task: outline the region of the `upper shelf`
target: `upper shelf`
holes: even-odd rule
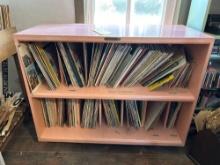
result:
[[[187,44],[197,44],[201,43],[201,44],[213,42],[214,38],[207,34],[186,27],[182,25],[166,26],[158,26],[154,25],[148,26],[130,26],[132,25],[124,26],[102,26],[82,24],[58,24],[54,25],[42,25],[38,26],[19,32],[15,34],[15,38],[20,41],[58,41],[81,42],[106,42],[129,43],[164,43]]]
[[[76,99],[105,99],[112,100],[110,99],[119,100],[137,100],[158,101],[179,101],[190,102],[195,101],[195,97],[194,96],[190,91],[189,89],[178,88],[172,89],[171,88],[167,89],[162,89],[154,91],[149,91],[147,88],[143,87],[124,87],[118,88],[96,87],[86,87],[82,88],[72,87],[68,87],[62,84],[58,89],[54,90],[49,90],[47,85],[43,84],[42,84],[33,91],[32,92],[32,97],[37,98],[55,98]]]
[[[12,34],[17,31],[16,30],[15,28],[9,28],[1,31],[0,32],[0,62],[1,62],[11,56],[15,54],[16,52],[16,48],[14,43]]]

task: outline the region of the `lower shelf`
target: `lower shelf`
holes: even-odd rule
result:
[[[88,143],[111,144],[118,144],[141,145],[149,145],[170,146],[184,146],[184,142],[181,139],[176,129],[175,128],[171,129],[164,128],[162,125],[159,126],[154,129],[147,131],[143,128],[137,129],[124,127],[116,128],[110,128],[105,125],[103,125],[94,129],[87,129],[79,127],[74,128],[66,127],[57,127],[45,128],[43,132],[39,136],[39,141],[52,142],[67,142],[84,143]]]

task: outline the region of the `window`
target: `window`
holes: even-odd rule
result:
[[[130,24],[160,24],[162,21],[163,12],[164,8],[164,0],[132,0],[131,7],[130,20]]]
[[[126,14],[127,4],[127,0],[95,0],[94,18],[94,24],[125,24],[126,22]]]
[[[175,17],[174,16],[174,12],[178,5],[180,4],[178,0],[87,0],[85,4],[86,4],[86,8],[87,14],[86,23],[103,24],[117,24],[122,25],[129,24],[133,24],[137,25],[142,24],[172,24]]]

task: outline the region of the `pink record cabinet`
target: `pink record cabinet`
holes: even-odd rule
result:
[[[15,44],[19,53],[19,43],[30,42],[74,42],[81,43],[85,42],[108,43],[124,43],[147,44],[176,44],[183,45],[188,53],[193,57],[192,68],[192,74],[187,88],[173,88],[175,89],[164,88],[154,91],[150,91],[146,88],[142,87],[121,87],[117,88],[95,87],[86,87],[80,88],[72,87],[68,87],[63,84],[57,89],[52,91],[48,89],[47,84],[42,84],[32,91],[30,90],[23,62],[21,58],[21,54],[18,54],[22,74],[26,89],[37,134],[39,141],[52,142],[96,143],[107,144],[151,145],[168,146],[184,146],[196,104],[202,82],[208,63],[214,40],[211,36],[194,30],[181,25],[169,26],[147,26],[143,27],[131,26],[122,27],[108,26],[99,26],[80,24],[60,24],[56,25],[41,25],[19,32],[14,35]],[[172,101],[183,102],[183,105],[178,116],[175,127],[171,129],[164,127],[166,124],[167,113],[164,113],[164,120],[153,129],[147,131],[143,128],[138,129],[130,128],[123,122],[123,114],[121,117],[121,126],[118,128],[109,128],[103,121],[102,116],[99,116],[99,123],[96,128],[91,129],[81,128],[80,125],[76,127],[46,127],[44,123],[40,98],[54,98],[77,99],[98,99],[133,100],[142,100],[147,102],[152,101],[165,101],[170,102]],[[147,112],[147,105],[146,107],[143,113]],[[100,114],[103,109],[100,106]]]

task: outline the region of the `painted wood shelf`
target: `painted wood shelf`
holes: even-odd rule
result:
[[[159,101],[178,101],[191,102],[195,101],[195,97],[189,89],[180,88],[170,89],[162,89],[153,91],[149,91],[147,88],[143,87],[124,87],[118,88],[96,87],[86,87],[82,88],[74,87],[68,87],[64,85],[61,85],[58,89],[54,90],[49,90],[48,86],[44,84],[42,84],[30,94],[34,98],[57,98],[78,99],[101,99],[128,100],[138,100]]]
[[[74,128],[66,127],[60,128],[62,127],[57,127],[45,128],[40,136],[39,141],[64,142],[87,143],[113,144],[119,144],[140,145],[152,145],[173,146],[183,146],[184,143],[175,128],[171,129],[164,128],[162,125],[158,125],[156,128],[149,131],[144,130],[144,128],[136,129],[132,128],[128,129],[127,127],[111,128],[107,126],[102,124],[103,125],[94,129],[87,129],[79,127]]]
[[[56,25],[41,25],[16,33],[16,40],[21,42],[28,41],[36,41],[41,42],[39,41],[48,42],[54,41],[75,42],[100,42],[123,43],[146,43],[150,44],[151,43],[160,44],[164,43],[177,44],[195,44],[193,43],[202,44],[206,44],[210,42],[213,38],[209,35],[186,27],[182,25],[166,26],[155,26],[157,25],[138,27],[140,26],[133,26],[129,25],[125,26],[101,26],[101,27],[93,25],[79,24],[58,24]],[[98,30],[109,32],[106,36],[103,32],[102,36],[95,31],[100,31]]]
[[[49,90],[46,84],[42,84],[32,91],[29,88],[24,66],[20,53],[19,56],[19,61],[24,82],[29,101],[36,130],[39,141],[50,142],[66,142],[85,143],[118,144],[143,145],[184,146],[185,142],[197,101],[202,83],[209,60],[214,41],[213,37],[207,34],[180,25],[170,26],[146,26],[142,27],[134,26],[117,27],[113,26],[102,26],[101,31],[107,31],[109,35],[97,33],[101,28],[95,25],[77,24],[63,24],[61,25],[41,25],[19,32],[14,35],[15,43],[18,50],[19,43],[32,42],[55,42],[59,41],[66,42],[89,43],[87,42],[108,43],[122,43],[145,44],[165,44],[182,45],[185,49],[192,57],[192,74],[187,88],[183,89],[182,88],[170,89],[165,88],[154,91],[150,91],[146,88],[142,87],[123,87],[117,88],[95,87],[87,87],[79,88],[69,87],[62,85],[57,89],[53,91]],[[126,100],[162,101],[177,101],[183,103],[181,108],[174,129],[165,128],[165,122],[160,124],[155,128],[147,131],[143,128],[137,129],[129,128],[124,124],[118,128],[111,128],[107,127],[100,116],[99,119],[99,125],[94,129],[85,129],[78,126],[76,128],[64,127],[45,127],[41,103],[42,98],[84,99],[103,99]],[[164,121],[167,121],[168,113],[166,113]]]

